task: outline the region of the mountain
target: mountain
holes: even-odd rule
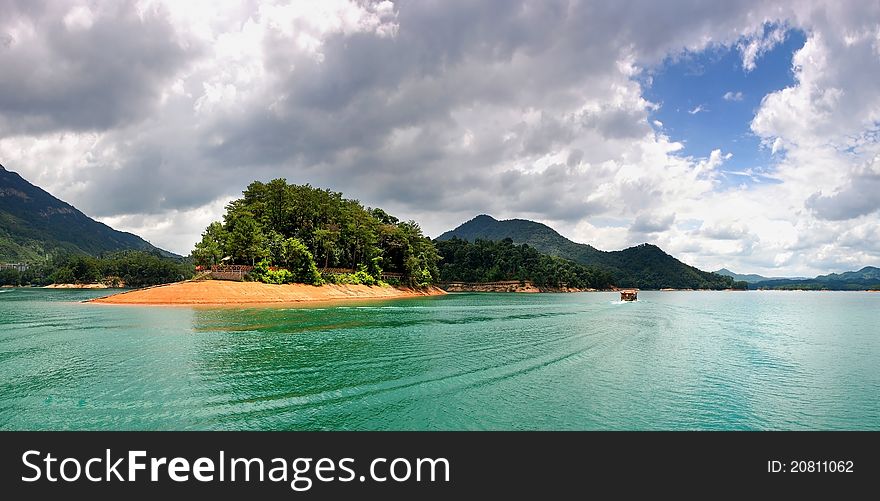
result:
[[[445,232],[436,239],[441,241],[456,238],[471,241],[479,239],[496,241],[510,238],[516,244],[528,244],[541,252],[573,261],[577,263],[604,268],[612,273],[617,285],[623,287],[637,287],[647,289],[672,288],[708,288],[719,289],[733,287],[733,279],[700,270],[679,261],[656,246],[647,243],[619,251],[601,251],[589,245],[573,242],[546,225],[529,220],[515,219],[499,221],[487,215],[480,215],[452,230]]]
[[[804,280],[808,277],[766,277],[756,274],[738,274],[725,268],[713,272],[723,276],[728,276],[737,281],[743,281],[751,284],[763,281],[774,280]]]
[[[731,271],[725,268],[718,270],[713,272],[723,276],[728,276],[738,281],[744,281],[748,283],[756,283],[762,281],[770,280],[770,278],[755,274],[738,274]]]
[[[180,257],[156,247],[132,233],[121,232],[90,218],[72,206],[60,200],[0,165],[0,262],[32,262],[45,259],[46,255],[54,252],[87,254],[96,256],[108,252],[123,250],[140,250],[156,252],[166,257]]]
[[[794,290],[880,290],[880,268],[868,266],[858,271],[853,271],[836,274],[821,275],[811,279],[779,279],[762,281],[754,284],[750,284],[750,288],[767,289]]]

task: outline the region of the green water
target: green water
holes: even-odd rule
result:
[[[3,289],[0,293],[0,429],[253,429],[404,430],[543,429],[880,429],[880,293],[727,292],[642,292],[638,303],[620,304],[612,293],[554,294],[457,294],[441,297],[292,309],[207,309],[128,307],[76,303],[104,291]]]

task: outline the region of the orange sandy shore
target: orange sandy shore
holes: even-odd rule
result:
[[[318,286],[299,284],[275,285],[253,282],[242,282],[211,280],[204,281],[188,281],[124,292],[91,300],[88,302],[108,304],[153,305],[220,305],[297,303],[312,301],[331,301],[357,299],[391,299],[422,296],[442,295],[447,293],[436,287],[420,288],[387,287],[359,285],[343,285],[329,284]]]

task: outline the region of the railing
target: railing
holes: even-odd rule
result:
[[[321,273],[332,274],[351,274],[355,272],[355,270],[350,268],[328,268],[330,267],[321,269]]]
[[[210,269],[212,278],[223,280],[241,281],[245,276],[253,270],[253,266],[241,265],[212,265]]]

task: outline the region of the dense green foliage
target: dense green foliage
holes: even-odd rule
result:
[[[358,270],[352,273],[328,273],[322,274],[322,279],[324,282],[336,284],[366,285],[370,286],[379,285],[387,285],[386,283],[378,279],[369,273],[363,265]],[[428,285],[426,283],[421,285]]]
[[[403,274],[405,282],[412,285],[428,285],[439,278],[437,250],[414,221],[402,222],[380,209],[366,209],[358,201],[343,198],[341,193],[315,188],[308,185],[290,185],[282,178],[265,183],[252,182],[243,193],[243,197],[228,204],[222,223],[215,222],[208,226],[192,253],[197,264],[207,266],[221,263],[254,265],[261,263],[253,275],[260,280],[274,282],[280,280],[319,284],[323,279],[318,272],[329,267],[361,270],[377,281],[383,271]],[[289,270],[292,276],[277,272],[281,269]]]
[[[13,269],[8,269],[0,270],[0,286],[26,286],[30,285],[37,286],[43,286],[51,284],[52,280],[49,278],[54,270],[44,266],[32,266],[23,272]]]
[[[619,251],[608,252],[599,250],[589,245],[572,242],[547,226],[533,221],[516,219],[500,221],[486,215],[481,215],[438,237],[441,241],[456,237],[471,241],[481,239],[497,241],[507,238],[518,244],[525,243],[541,252],[573,261],[577,263],[606,270],[612,273],[614,284],[621,287],[636,287],[644,289],[677,288],[710,289],[745,288],[745,284],[736,282],[731,278],[703,271],[680,262],[654,245],[644,244]]]
[[[95,255],[129,249],[156,252],[169,257],[178,257],[153,246],[136,235],[115,230],[104,224],[93,220],[72,206],[56,198],[25,180],[17,174],[6,170],[0,164],[0,262],[20,262],[33,263],[45,261],[48,254],[82,254]]]
[[[26,271],[6,270],[0,271],[0,285],[31,285],[40,286],[54,283],[61,284],[80,284],[105,283],[112,286],[141,287],[174,282],[192,277],[194,269],[192,265],[184,260],[168,258],[158,254],[140,251],[121,251],[98,258],[82,254],[65,255],[51,259],[47,264],[30,266]]]
[[[612,286],[612,277],[609,272],[595,267],[581,265],[571,261],[541,253],[527,244],[515,245],[512,239],[506,238],[500,241],[483,240],[479,239],[472,243],[458,238],[435,242],[442,258],[440,272],[442,281],[485,282],[512,280],[530,281],[539,287],[548,288],[571,287],[583,289],[589,288],[602,289]]]
[[[858,271],[818,276],[811,279],[782,279],[768,280],[750,284],[750,288],[763,289],[788,290],[880,290],[880,268],[872,267],[866,267]]]

